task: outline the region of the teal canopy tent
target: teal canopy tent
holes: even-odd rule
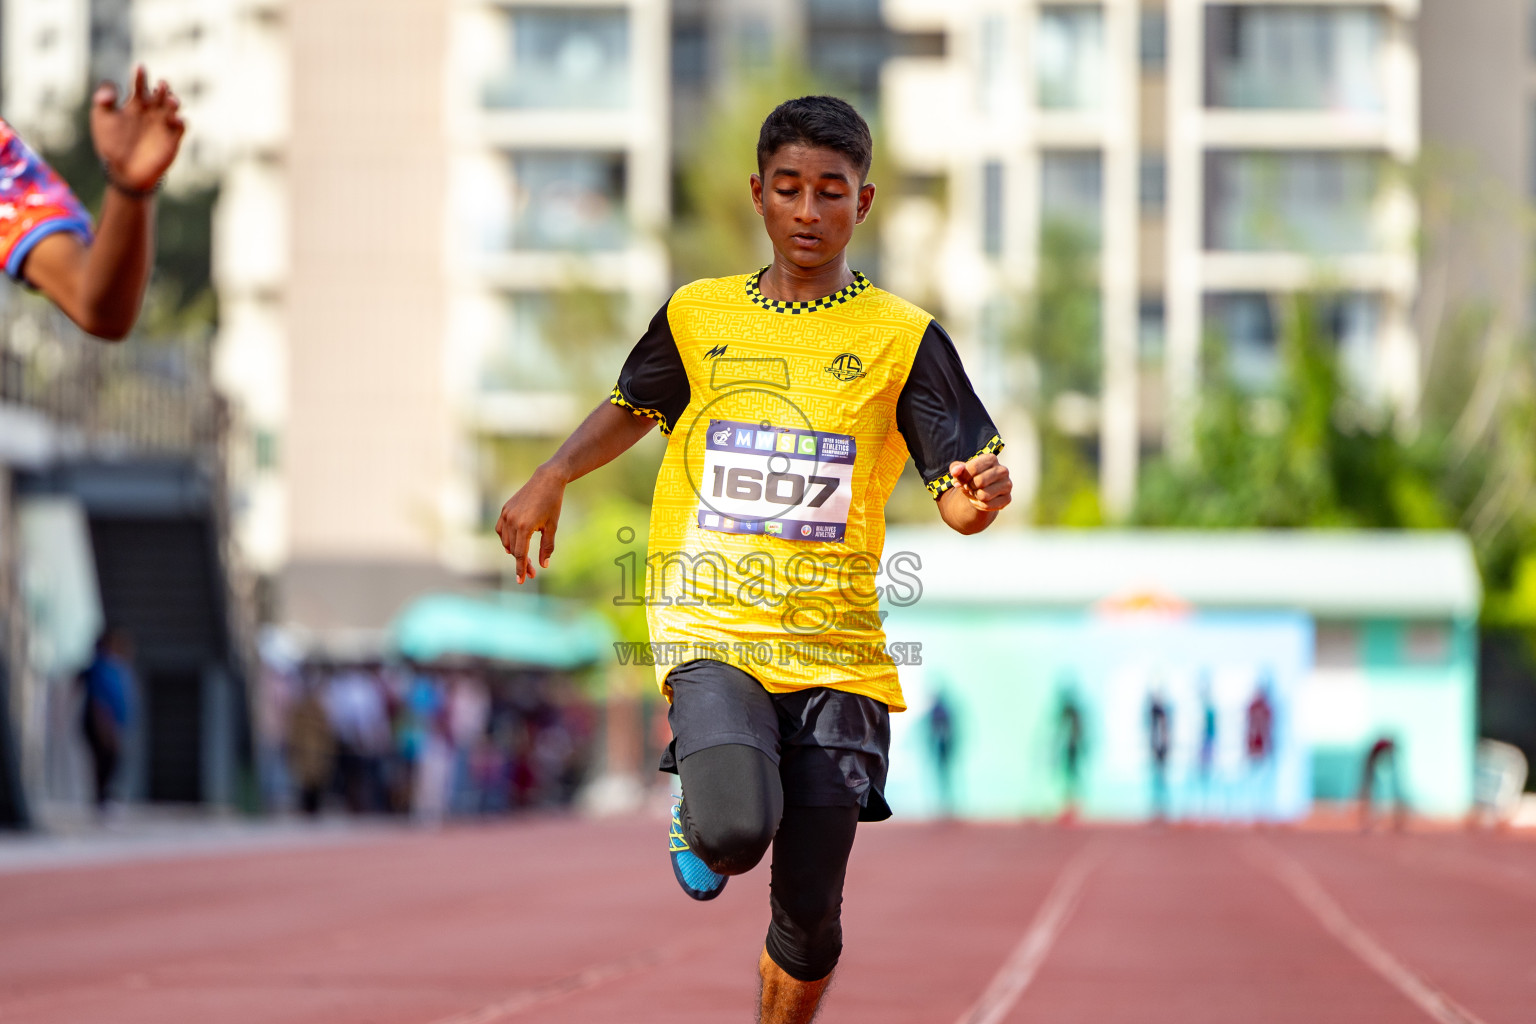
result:
[[[604,619],[576,604],[541,597],[507,594],[476,595],[436,594],[421,597],[406,607],[389,627],[390,647],[401,656],[421,661],[434,661],[447,658],[476,658],[516,665],[557,670],[571,670],[589,666],[611,652],[613,633]]]

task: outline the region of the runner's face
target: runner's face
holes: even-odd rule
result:
[[[852,237],[853,229],[867,217],[876,186],[862,182],[859,170],[849,158],[836,150],[796,143],[782,147],[764,161],[762,174],[751,175],[751,186],[755,207],[762,217],[776,253],[791,264],[809,270],[824,266],[840,257]]]

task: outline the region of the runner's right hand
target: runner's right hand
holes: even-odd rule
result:
[[[495,528],[505,550],[516,558],[516,579],[519,584],[535,577],[536,571],[528,553],[533,534],[537,531],[541,536],[538,564],[546,569],[555,546],[554,541],[562,504],[565,482],[542,466],[525,485],[504,504]]]

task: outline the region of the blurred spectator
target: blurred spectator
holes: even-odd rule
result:
[[[280,650],[280,643],[269,635],[263,637],[259,647],[260,665],[255,696],[255,736],[258,777],[263,805],[274,810],[288,807],[290,792],[296,787],[289,770],[287,747],[288,724],[295,704],[301,695],[302,685],[298,678],[296,661]]]
[[[478,775],[474,769],[473,759],[480,745],[486,738],[490,706],[489,696],[483,683],[469,674],[459,674],[452,680],[448,696],[448,735],[452,750],[451,809],[456,814],[472,813],[480,808],[481,794]]]
[[[134,686],[130,666],[132,652],[131,641],[126,632],[116,628],[108,628],[101,633],[96,643],[92,660],[77,678],[83,692],[81,727],[93,764],[94,803],[99,814],[105,812],[110,796],[110,789],[121,761],[130,719],[130,696]]]
[[[335,787],[352,813],[395,813],[433,824],[449,816],[503,813],[515,809],[568,806],[587,777],[596,722],[592,703],[563,689],[562,678],[486,668],[443,669],[415,664],[391,668],[375,664],[329,665],[314,661],[297,673],[303,684],[281,727],[296,802],[309,814],[322,807],[327,787]]]
[[[451,750],[447,736],[447,708],[442,685],[438,679],[413,666],[402,716],[402,753],[410,769],[410,811],[417,820],[429,823],[440,822],[447,814],[451,773]]]
[[[1070,678],[1063,686],[1057,720],[1057,741],[1064,788],[1063,806],[1061,816],[1062,822],[1069,823],[1077,817],[1080,788],[1080,769],[1084,737],[1082,714]]]
[[[385,811],[388,807],[383,763],[390,752],[392,735],[382,681],[359,666],[342,671],[331,680],[325,694],[325,706],[337,744],[338,781],[348,808],[355,813]]]
[[[1267,820],[1272,810],[1274,734],[1274,712],[1269,693],[1270,684],[1267,675],[1261,677],[1247,712],[1246,749],[1252,798],[1252,811],[1257,820]]]
[[[1384,736],[1377,739],[1368,752],[1363,768],[1360,793],[1360,819],[1362,829],[1369,830],[1373,824],[1375,785],[1378,775],[1385,775],[1388,787],[1388,793],[1393,804],[1393,827],[1400,831],[1406,826],[1408,810],[1397,761],[1397,745],[1393,738]]]
[[[1149,694],[1147,717],[1149,747],[1152,759],[1152,804],[1154,819],[1162,822],[1168,818],[1167,762],[1171,743],[1171,711],[1161,690],[1154,690]]]
[[[298,791],[298,804],[304,814],[312,817],[318,815],[335,773],[336,741],[326,709],[321,699],[317,680],[313,676],[304,681],[301,695],[290,710],[286,730],[288,763],[290,774]]]
[[[941,813],[947,818],[954,814],[954,800],[952,766],[955,744],[955,733],[952,713],[942,689],[936,696],[928,715],[929,738],[932,745],[939,792]]]
[[[1203,815],[1208,818],[1213,816],[1212,800],[1214,763],[1217,746],[1217,712],[1213,697],[1208,672],[1201,676],[1200,693],[1202,722],[1198,769]]]

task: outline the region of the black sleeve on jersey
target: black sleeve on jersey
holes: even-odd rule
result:
[[[948,468],[953,461],[965,462],[980,454],[999,451],[1004,447],[996,428],[971,385],[951,339],[936,320],[931,322],[921,339],[908,377],[897,400],[896,421],[918,470],[931,495],[936,498],[955,485]]]
[[[690,401],[691,395],[690,384],[669,323],[668,304],[664,304],[626,359],[610,398],[611,403],[658,421],[663,434],[669,434]]]

